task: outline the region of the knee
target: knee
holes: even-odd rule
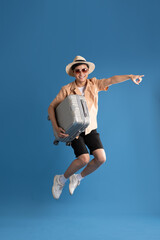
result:
[[[98,158],[97,159],[97,160],[100,165],[106,162],[106,156],[102,156]]]
[[[104,150],[105,149],[98,149],[94,151],[93,154],[95,158],[95,161],[97,164],[99,166],[104,163],[106,162],[106,154]]]
[[[78,158],[81,162],[83,166],[87,165],[89,162],[90,158],[89,154],[83,154],[78,157]]]

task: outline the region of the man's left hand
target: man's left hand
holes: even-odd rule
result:
[[[144,75],[130,75],[131,80],[136,84],[139,85],[142,80],[142,77],[144,77]]]

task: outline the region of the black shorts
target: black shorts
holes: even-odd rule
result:
[[[87,148],[88,147],[90,151],[90,154],[93,155],[92,152],[97,149],[103,149],[103,146],[101,141],[100,138],[99,134],[96,129],[94,130],[93,130],[88,134],[86,136],[84,132],[80,134],[78,139],[74,139],[71,143],[71,145],[74,151],[76,157],[80,156],[82,154],[89,153],[87,149]],[[85,146],[87,145],[87,147]]]

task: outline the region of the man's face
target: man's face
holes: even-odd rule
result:
[[[88,70],[89,70],[86,64],[83,64],[78,66],[74,69],[73,74],[74,72],[74,76],[78,82],[78,83],[82,83],[86,82],[86,81],[88,77],[88,73],[89,75]]]

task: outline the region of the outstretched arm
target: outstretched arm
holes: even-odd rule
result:
[[[129,75],[118,75],[111,77],[107,79],[106,80],[106,86],[111,86],[109,85],[120,83],[130,79],[136,84],[139,85],[142,80],[142,77],[144,77],[144,75],[135,75],[131,74]]]

